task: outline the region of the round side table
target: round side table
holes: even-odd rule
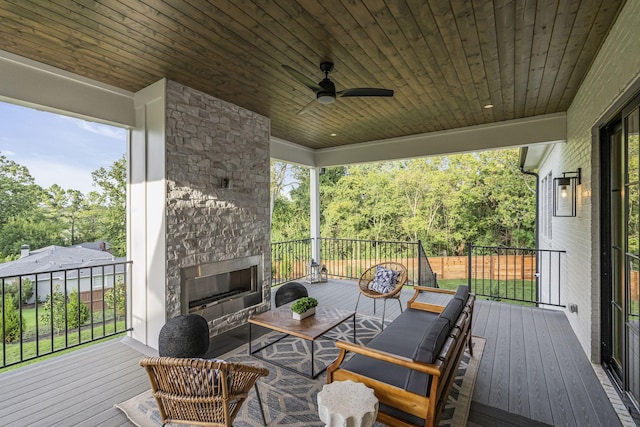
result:
[[[379,404],[377,399],[374,394],[373,390],[367,387],[363,384],[349,380],[345,381],[338,381],[324,385],[322,391],[318,393],[317,398],[320,419],[325,423],[327,427],[369,427],[373,426],[377,416]]]

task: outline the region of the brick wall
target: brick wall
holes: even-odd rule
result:
[[[166,99],[166,171],[167,193],[166,207],[167,251],[166,261],[167,275],[167,319],[180,314],[180,268],[198,264],[263,254],[263,284],[264,302],[258,310],[267,310],[270,299],[270,279],[269,161],[270,120],[262,116],[172,81],[168,81]],[[253,307],[216,320],[209,325],[213,336],[245,322]],[[228,179],[228,188],[221,183]]]
[[[614,105],[631,96],[630,89],[640,78],[640,56],[638,44],[640,37],[640,0],[628,0],[567,112],[567,143],[556,145],[542,164],[539,173],[541,177],[550,172],[555,176],[582,167],[582,185],[578,187],[577,218],[552,218],[553,239],[541,239],[541,246],[567,251],[567,274],[563,289],[566,303],[577,303],[578,313],[567,313],[570,322],[585,352],[597,363],[600,359],[600,308],[599,186],[600,172],[598,154],[598,129]]]

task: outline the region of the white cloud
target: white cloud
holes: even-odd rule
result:
[[[83,130],[110,138],[119,140],[123,140],[126,133],[125,129],[105,125],[93,122],[78,120],[77,122],[79,127]]]
[[[0,154],[4,155],[8,157],[15,156],[16,154],[15,152],[8,150],[0,150]]]

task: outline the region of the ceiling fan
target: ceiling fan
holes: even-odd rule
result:
[[[371,88],[355,88],[347,89],[337,92],[334,84],[329,78],[329,73],[334,69],[334,63],[326,61],[320,64],[320,70],[325,73],[325,78],[321,81],[317,83],[296,70],[286,65],[282,66],[290,75],[310,89],[316,94],[316,100],[322,104],[331,104],[339,97],[393,97],[394,91],[389,89]],[[313,101],[300,110],[297,114],[301,114],[307,111],[312,106]]]

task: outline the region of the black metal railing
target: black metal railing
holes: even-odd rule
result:
[[[512,301],[534,305],[565,306],[561,296],[561,286],[563,277],[562,264],[566,251],[524,248],[477,246],[469,243],[467,247],[468,255],[468,283],[471,291],[477,295],[487,297],[493,300],[501,300]]]
[[[131,260],[87,267],[49,271],[41,273],[0,277],[0,333],[1,343],[0,368],[5,367],[81,345],[123,332],[128,330],[127,319],[128,306],[127,293],[127,285],[130,281]]]
[[[271,269],[272,285],[276,285],[282,283],[303,278],[306,274],[306,270],[311,258],[311,252],[312,238],[272,243],[271,246]]]
[[[420,286],[432,287],[436,288],[438,287],[437,278],[437,274],[433,270],[423,247],[421,241],[418,241],[418,261],[419,275],[418,273],[419,280],[418,282]]]
[[[330,277],[345,279],[358,279],[367,268],[380,262],[391,261],[402,263],[408,270],[408,285],[419,284],[426,286],[437,287],[436,276],[433,271],[420,241],[416,242],[403,242],[330,238],[319,238],[320,261],[326,268]],[[272,256],[271,267],[273,285],[303,278],[307,275],[307,265],[311,262],[314,239],[302,239],[291,241],[279,242],[271,244]]]
[[[419,269],[419,242],[403,242],[348,239],[320,238],[321,263],[326,266],[329,276],[350,279],[358,279],[365,270],[373,265],[387,261],[400,263],[406,265],[408,272],[407,284],[411,285],[418,283]]]

